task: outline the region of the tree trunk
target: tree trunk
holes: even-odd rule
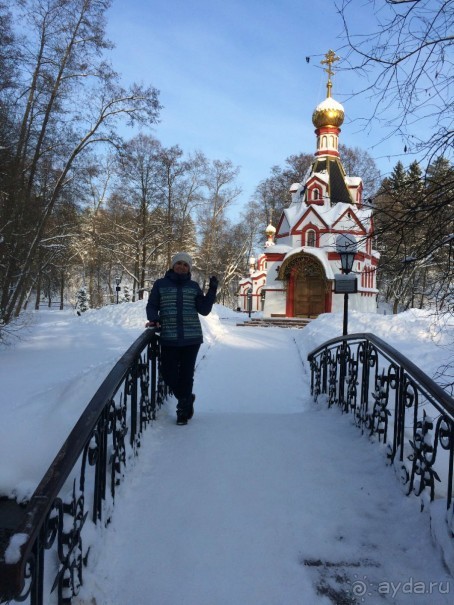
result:
[[[38,272],[36,291],[35,310],[39,310],[40,299],[41,297],[41,271]]]
[[[394,315],[398,313],[399,299],[397,298],[394,299],[393,308],[393,313]]]
[[[65,278],[65,273],[62,269],[61,273],[60,286],[60,310],[64,310],[64,298]]]

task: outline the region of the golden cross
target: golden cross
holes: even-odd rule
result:
[[[322,66],[325,64],[329,66],[323,70],[328,73],[327,92],[327,97],[331,97],[331,92],[332,86],[331,77],[335,72],[331,68],[333,63],[341,59],[330,49],[325,55],[325,59],[321,61]]]

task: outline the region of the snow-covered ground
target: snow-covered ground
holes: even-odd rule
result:
[[[418,498],[404,496],[394,471],[386,465],[382,452],[353,426],[351,417],[313,403],[309,394],[308,351],[342,331],[341,315],[323,315],[303,330],[236,327],[236,322],[245,317],[217,305],[209,318],[202,318],[205,336],[196,371],[196,415],[187,427],[175,426],[174,399],[167,402],[145,436],[140,453],[118,491],[112,523],[91,533],[90,562],[78,603],[96,605],[310,605],[341,602],[435,604],[452,603],[454,580],[443,565],[441,554],[431,537],[427,513],[420,514]],[[19,342],[0,351],[0,494],[26,498],[31,494],[88,401],[115,362],[142,331],[145,319],[144,302],[111,306],[76,317],[69,311],[39,311]],[[454,326],[437,327],[425,313],[412,310],[397,316],[350,313],[349,332],[372,332],[385,339],[432,376],[452,352]]]

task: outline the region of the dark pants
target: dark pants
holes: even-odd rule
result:
[[[165,346],[161,346],[161,370],[164,381],[178,400],[187,400],[191,397],[193,385],[195,365],[200,345],[192,345],[179,347]]]

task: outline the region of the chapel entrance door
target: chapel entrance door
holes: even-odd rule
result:
[[[295,276],[294,291],[294,317],[315,317],[325,312],[325,281],[322,275],[318,272],[297,273]]]

